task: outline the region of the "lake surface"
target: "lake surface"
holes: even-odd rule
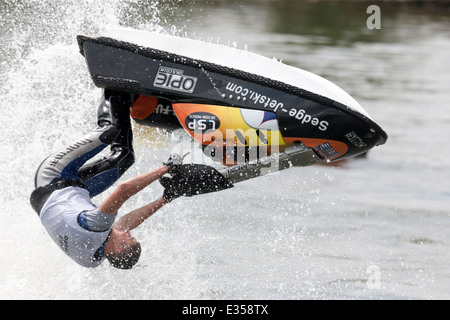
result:
[[[382,29],[368,29],[367,2],[239,1],[49,1],[16,1],[0,1],[0,82],[2,137],[2,176],[0,202],[3,207],[0,228],[4,243],[0,256],[0,298],[5,299],[450,299],[450,236],[450,150],[448,146],[450,135],[450,7],[379,3]],[[77,266],[52,243],[29,204],[35,170],[46,155],[93,129],[100,90],[93,85],[74,38],[79,34],[97,36],[102,30],[120,26],[148,30],[163,30],[169,33],[228,45],[258,53],[323,76],[348,91],[389,135],[387,143],[370,151],[367,158],[348,161],[337,166],[318,166],[292,169],[238,184],[231,190],[197,197],[180,199],[165,207],[133,233],[144,247],[139,265],[131,271],[115,270],[106,263],[93,271]],[[171,133],[135,126],[137,162],[122,179],[158,167],[173,149]],[[122,213],[153,200],[161,194],[162,188],[156,183],[127,203]],[[93,201],[100,204],[104,194]]]

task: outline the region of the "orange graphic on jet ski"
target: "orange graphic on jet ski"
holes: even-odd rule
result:
[[[191,134],[195,140],[203,145],[210,145],[227,147],[234,146],[258,147],[277,146],[285,146],[286,144],[279,131],[277,119],[274,113],[262,111],[213,105],[192,104],[184,103],[174,103],[173,108],[175,113],[184,129]]]

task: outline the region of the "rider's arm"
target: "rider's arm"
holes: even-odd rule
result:
[[[134,210],[125,215],[121,218],[114,225],[115,228],[122,231],[128,230],[132,230],[137,227],[162,207],[168,202],[162,197],[140,208]]]
[[[163,166],[150,172],[139,175],[127,181],[120,184],[103,202],[99,207],[100,211],[107,214],[117,214],[119,209],[129,198],[137,193],[168,172],[168,166]]]

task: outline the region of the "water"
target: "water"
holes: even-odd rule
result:
[[[366,3],[348,3],[273,1],[96,1],[9,1],[0,1],[0,77],[2,152],[2,177],[0,197],[3,208],[0,228],[3,244],[0,253],[0,298],[7,299],[450,299],[449,243],[450,155],[448,144],[450,86],[450,26],[449,9],[444,7],[381,4],[381,30],[366,28]],[[227,44],[275,58],[325,77],[351,93],[390,136],[387,144],[370,151],[368,158],[350,161],[337,166],[321,166],[293,169],[239,184],[231,190],[190,199],[180,199],[164,208],[133,233],[144,245],[140,264],[130,272],[114,269],[106,263],[94,270],[83,269],[64,256],[47,235],[29,204],[35,169],[44,157],[93,128],[99,89],[93,86],[75,41],[76,34],[97,35],[101,30],[118,26],[157,30]],[[169,133],[136,127],[137,162],[124,178],[158,167],[171,150]],[[122,213],[160,196],[162,188],[156,183],[128,202]]]

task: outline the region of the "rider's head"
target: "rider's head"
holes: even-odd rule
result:
[[[141,252],[141,247],[140,243],[136,241],[136,239],[132,237],[129,231],[120,231],[113,228],[110,235],[109,239],[104,249],[104,253],[109,262],[116,268],[125,269],[130,269],[138,262]]]

